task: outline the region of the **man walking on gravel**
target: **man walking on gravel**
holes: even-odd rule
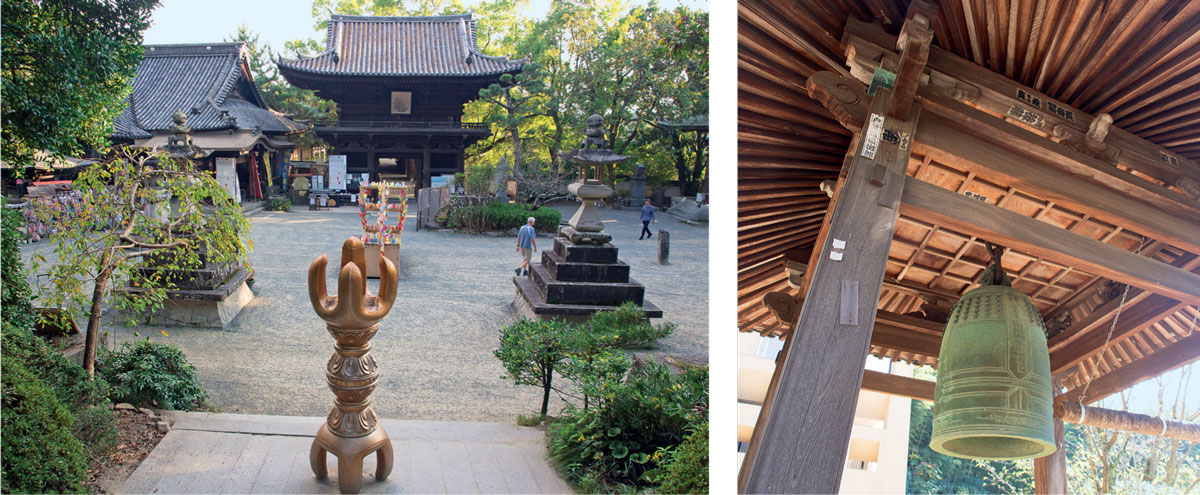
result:
[[[652,237],[651,231],[649,230],[648,225],[655,220],[655,209],[651,204],[651,199],[646,199],[640,214],[640,219],[643,224],[643,228],[639,240],[646,238]]]
[[[529,274],[528,268],[533,252],[536,252],[536,232],[534,227],[535,221],[535,217],[527,217],[527,224],[519,229],[518,236],[517,252],[521,253],[523,257],[523,263],[515,270],[517,276]]]

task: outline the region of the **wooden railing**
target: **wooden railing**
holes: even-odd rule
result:
[[[332,124],[317,127],[336,128],[358,128],[403,130],[416,129],[428,129],[432,130],[451,129],[482,130],[487,130],[491,127],[487,123],[473,122],[431,122],[409,121],[355,121],[343,120]]]

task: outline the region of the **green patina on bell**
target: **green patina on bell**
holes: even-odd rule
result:
[[[947,323],[939,354],[932,436],[930,446],[935,452],[961,458],[1003,460],[1043,457],[1055,453],[1049,355],[1042,318],[1027,295],[1007,285],[1007,278],[1000,269],[995,283],[1005,285],[985,285],[967,292],[954,307]],[[998,271],[996,263],[989,271]]]

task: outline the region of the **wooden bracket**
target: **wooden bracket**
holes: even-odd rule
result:
[[[763,305],[780,321],[786,323],[788,327],[793,327],[800,312],[800,305],[798,300],[793,296],[785,292],[768,292],[763,296],[762,301]]]
[[[900,61],[894,93],[887,115],[898,120],[907,118],[921,80],[929,54],[936,15],[928,15],[927,7],[921,6],[921,2],[915,2],[910,8],[908,17],[903,25],[895,46],[900,53]]]
[[[854,132],[859,132],[863,127],[869,112],[869,101],[862,84],[852,79],[837,75],[831,72],[822,71],[814,74],[808,79],[807,84],[809,95],[823,105],[843,127]]]

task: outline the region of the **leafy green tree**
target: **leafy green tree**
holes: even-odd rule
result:
[[[547,415],[549,397],[552,390],[564,391],[553,387],[553,376],[555,372],[572,381],[583,390],[585,400],[599,394],[599,387],[624,374],[632,364],[619,349],[647,347],[656,341],[671,334],[677,326],[670,323],[652,325],[646,319],[644,311],[632,303],[626,303],[611,310],[595,313],[586,321],[580,324],[570,324],[555,320],[530,320],[523,318],[516,323],[502,329],[500,347],[493,352],[508,371],[508,376],[518,384],[543,386],[543,400],[540,411],[541,416]]]
[[[108,148],[114,120],[125,106],[131,80],[142,57],[142,31],[148,26],[151,12],[158,0],[7,0],[0,4],[0,48],[4,55],[0,60],[0,79],[2,83],[2,125],[0,129],[0,154],[19,171],[32,166],[36,154],[43,150],[53,155],[80,155],[88,148],[103,150]]]
[[[73,190],[80,195],[76,214],[55,219],[50,211],[38,211],[39,217],[48,224],[56,222],[56,232],[51,238],[57,260],[49,269],[50,288],[41,290],[40,298],[49,306],[66,308],[68,314],[86,314],[88,319],[85,343],[84,368],[94,376],[102,306],[110,298],[114,307],[137,313],[156,310],[162,307],[167,289],[175,286],[171,274],[201,266],[203,257],[214,263],[243,262],[251,243],[248,236],[249,224],[239,207],[209,173],[197,169],[193,162],[164,157],[133,156],[122,150],[110,160],[92,165],[73,182]],[[161,269],[148,276],[141,276],[137,270],[148,257]],[[130,282],[139,286],[139,293],[110,290]],[[35,263],[45,263],[44,258],[35,257]]]
[[[547,413],[554,372],[568,356],[572,338],[570,326],[555,320],[531,320],[523,317],[515,323],[501,329],[500,347],[493,352],[504,365],[510,378],[518,385],[533,385],[542,386],[543,396],[539,414],[544,417]]]

